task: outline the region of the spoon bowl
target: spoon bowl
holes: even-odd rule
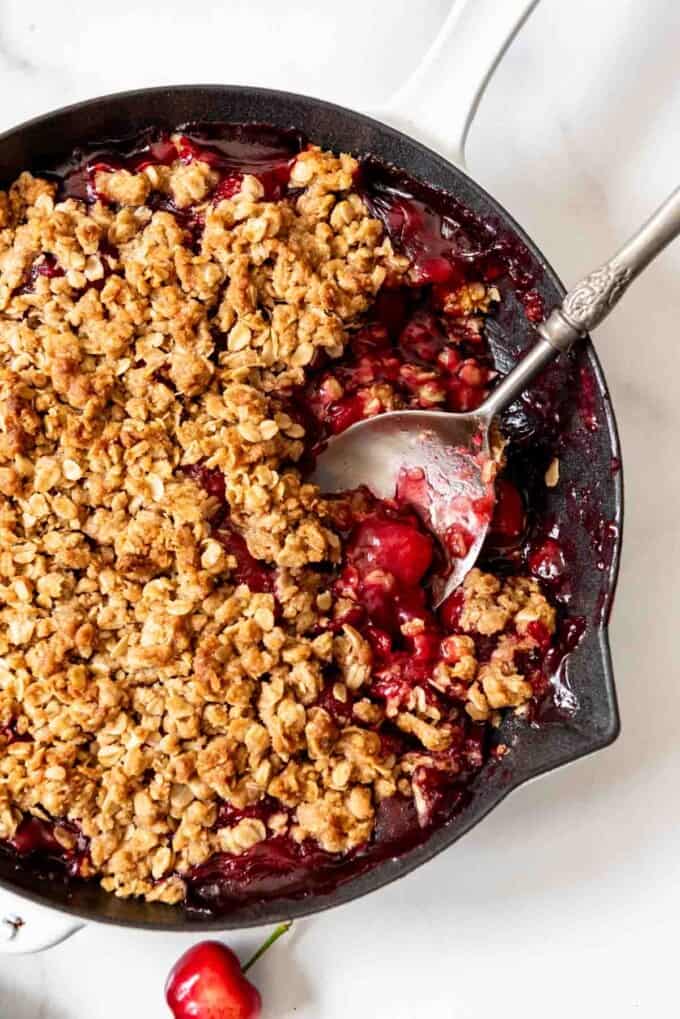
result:
[[[447,568],[432,579],[433,600],[437,606],[460,584],[478,556],[487,532],[494,506],[493,480],[497,466],[489,447],[489,419],[477,412],[463,414],[410,410],[385,413],[356,423],[329,441],[326,448],[318,458],[312,480],[325,493],[332,494],[365,485],[374,495],[413,507],[439,541]]]

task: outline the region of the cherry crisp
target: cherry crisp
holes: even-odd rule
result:
[[[404,406],[467,410],[480,404],[496,377],[483,324],[501,298],[492,275],[462,271],[433,217],[421,202],[368,187],[358,161],[308,145],[292,134],[254,139],[234,129],[225,141],[192,133],[156,136],[131,154],[99,153],[59,175],[23,173],[0,198],[0,841],[7,853],[51,860],[76,878],[95,878],[116,895],[181,902],[208,876],[310,867],[364,853],[397,803],[422,831],[447,818],[447,793],[476,775],[489,755],[506,750],[492,739],[504,709],[526,712],[546,687],[541,664],[555,637],[556,609],[519,559],[511,571],[474,570],[437,613],[432,608],[428,579],[441,559],[436,543],[411,507],[361,490],[327,498],[304,479],[325,439],[365,416]],[[500,472],[494,534],[510,544],[522,536],[523,498]]]

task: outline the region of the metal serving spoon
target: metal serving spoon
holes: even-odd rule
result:
[[[330,440],[318,458],[312,480],[325,493],[341,492],[365,484],[377,497],[392,498],[396,495],[413,505],[441,543],[448,568],[431,582],[436,607],[459,585],[476,560],[489,527],[494,505],[494,466],[489,443],[489,433],[494,417],[516,399],[536,376],[561,353],[567,351],[607,316],[632,281],[680,232],[680,190],[679,186],[613,258],[579,282],[537,328],[540,338],[475,411],[467,413],[410,410],[389,412],[358,422]]]

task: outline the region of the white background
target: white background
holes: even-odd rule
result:
[[[677,919],[680,904],[678,595],[680,472],[679,461],[680,244],[653,265],[597,336],[622,434],[627,500],[624,562],[611,630],[624,730],[614,747],[517,792],[457,846],[397,885],[315,919],[305,921],[253,971],[267,1001],[266,1017],[305,1019],[453,1019],[677,1016]],[[677,0],[544,0],[502,62],[479,111],[468,146],[471,172],[512,211],[568,282],[606,256],[680,179],[680,5]],[[3,0],[0,4],[0,128],[76,99],[132,86],[197,81],[225,81],[287,88],[362,107],[384,98],[415,64],[448,9],[445,0],[345,0],[344,4],[226,0],[165,1]],[[161,994],[166,971],[193,939],[182,935],[137,934],[100,927],[88,929],[43,956],[0,959],[0,1017],[10,1019],[158,1019],[167,1015]],[[230,938],[245,956],[260,939],[259,931]]]

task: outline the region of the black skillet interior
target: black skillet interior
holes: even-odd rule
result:
[[[582,638],[562,670],[562,696],[573,700],[573,711],[545,718],[537,727],[513,720],[505,723],[504,738],[513,748],[502,764],[489,762],[474,784],[472,796],[456,816],[417,847],[322,894],[241,905],[222,918],[187,916],[183,908],[114,898],[93,883],[69,884],[42,878],[0,854],[0,884],[33,899],[95,921],[158,929],[208,930],[245,927],[312,912],[346,902],[402,876],[457,840],[512,790],[526,780],[606,746],[617,737],[618,719],[606,627],[616,580],[621,527],[622,487],[616,426],[604,380],[594,350],[588,345],[569,369],[562,365],[552,369],[552,383],[564,386],[575,371],[579,384],[570,390],[574,397],[560,457],[560,485],[548,493],[548,512],[559,520],[573,580],[573,599],[569,610],[588,621]],[[151,125],[172,129],[181,123],[201,121],[269,123],[281,128],[296,127],[321,146],[358,155],[370,154],[455,197],[482,219],[496,223],[524,242],[546,308],[560,301],[564,288],[539,251],[506,212],[488,194],[461,171],[415,141],[361,114],[306,97],[260,89],[213,85],[151,89],[125,93],[84,102],[19,126],[2,136],[2,186],[8,183],[22,170],[54,167],[77,147],[136,134]],[[509,292],[499,317],[492,325],[491,344],[500,367],[505,368],[532,339],[531,328],[518,301]]]

